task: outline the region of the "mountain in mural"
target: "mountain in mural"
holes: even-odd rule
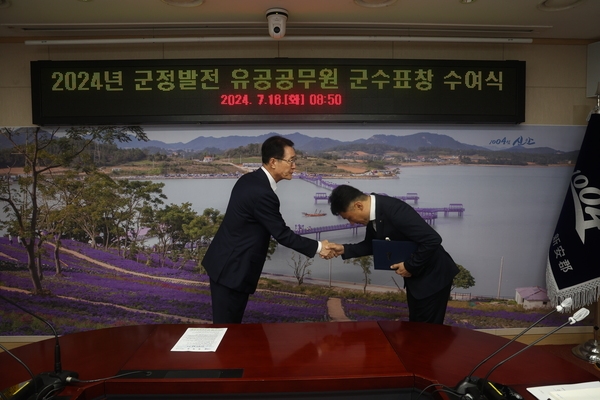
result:
[[[375,135],[367,139],[360,139],[352,141],[343,141],[327,138],[311,137],[297,132],[285,136],[294,142],[295,148],[302,151],[311,152],[341,150],[347,147],[376,144],[387,146],[391,148],[402,148],[413,151],[424,147],[463,150],[471,149],[478,150],[486,150],[483,147],[465,144],[457,141],[450,136],[425,132],[402,136],[390,135]],[[161,141],[153,140],[146,142],[141,142],[135,139],[130,142],[120,144],[120,148],[144,148],[151,147],[169,150],[200,151],[207,149],[214,149],[225,150],[245,146],[252,143],[261,143],[276,132],[271,132],[267,134],[256,136],[230,136],[217,138],[200,136],[186,143],[165,143]]]
[[[404,149],[408,151],[417,151],[425,149],[445,149],[457,151],[467,150],[549,155],[554,154],[565,154],[566,152],[548,147],[528,147],[520,145],[514,145],[508,148],[499,146],[489,146],[483,147],[459,142],[449,135],[426,132],[422,132],[406,135],[391,135],[379,134],[366,138],[346,141],[333,139],[325,137],[312,137],[297,132],[283,136],[292,140],[295,144],[295,148],[306,153],[315,153],[327,151],[358,151],[362,149],[369,149],[377,153],[382,153],[392,149]],[[246,136],[234,135],[222,137],[204,136],[199,136],[188,142],[167,143],[160,140],[139,141],[133,135],[130,142],[116,144],[121,148],[148,148],[157,151],[163,150],[172,151],[184,151],[218,153],[228,150],[246,146],[253,143],[260,143],[278,132],[270,132],[265,134],[254,136]],[[13,144],[0,134],[0,149],[11,148]],[[25,142],[25,135],[19,135],[14,138],[21,144]],[[165,131],[164,136],[168,138],[169,132]]]
[[[559,154],[578,153],[578,151],[568,152],[557,150],[547,147],[527,148],[523,146],[512,146],[511,148],[505,149],[499,151],[518,153],[522,153],[549,154]]]
[[[410,135],[401,136],[391,135],[375,135],[367,139],[360,139],[352,142],[362,144],[382,144],[414,151],[423,148],[440,148],[456,150],[465,150],[469,149],[480,150],[484,150],[485,148],[478,146],[465,144],[457,141],[448,135],[437,134],[426,132],[421,132]]]

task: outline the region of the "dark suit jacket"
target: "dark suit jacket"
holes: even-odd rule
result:
[[[318,242],[295,234],[286,224],[280,212],[280,203],[278,197],[271,188],[267,177],[261,168],[239,178],[232,190],[228,206],[222,223],[203,259],[202,264],[212,280],[222,285],[241,292],[254,293],[267,255],[269,241],[271,236],[279,243],[309,257],[313,257],[318,247]]]
[[[459,270],[452,258],[441,245],[442,238],[411,206],[401,200],[387,196],[375,195],[376,225],[375,231],[372,221],[367,224],[365,238],[361,243],[344,245],[343,259],[364,256],[373,254],[372,239],[408,240],[416,242],[419,246],[409,261],[405,261],[405,267],[413,276],[404,279],[406,287],[416,299],[424,298],[437,292],[450,284]]]

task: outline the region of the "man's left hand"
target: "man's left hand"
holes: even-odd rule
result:
[[[404,267],[404,262],[402,262],[400,263],[391,265],[391,267],[390,268],[396,271],[396,274],[400,275],[405,278],[411,277],[412,276],[410,272],[406,270],[405,265]]]

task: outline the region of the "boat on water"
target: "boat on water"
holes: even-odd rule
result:
[[[315,212],[314,213],[310,213],[304,212],[302,214],[307,217],[318,217],[327,215],[326,213],[321,211],[322,210],[315,210]]]

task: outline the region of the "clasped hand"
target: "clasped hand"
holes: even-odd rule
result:
[[[412,276],[410,272],[407,270],[406,269],[403,262],[400,263],[391,265],[390,268],[394,270],[395,270],[396,274],[400,275],[405,278],[411,277]]]
[[[344,247],[342,244],[338,244],[325,240],[321,242],[322,246],[321,250],[319,254],[321,258],[328,260],[343,254],[344,252]]]

